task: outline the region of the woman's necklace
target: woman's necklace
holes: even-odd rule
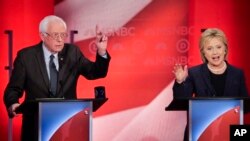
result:
[[[227,67],[226,63],[225,62],[224,60],[223,66],[220,68],[213,68],[208,64],[207,63],[208,68],[212,73],[216,74],[220,74],[224,73]]]

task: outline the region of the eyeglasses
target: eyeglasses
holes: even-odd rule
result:
[[[66,33],[56,33],[58,32],[49,33],[45,32],[45,34],[46,34],[51,37],[51,38],[55,40],[59,39],[59,37],[64,40],[68,37],[68,34]]]

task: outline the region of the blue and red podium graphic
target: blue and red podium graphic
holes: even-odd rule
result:
[[[209,99],[207,100],[193,100],[189,101],[189,133],[189,137],[191,141],[209,141],[213,140],[228,141],[230,140],[230,125],[238,125],[243,124],[243,100],[221,99],[216,100],[214,99]]]
[[[73,102],[45,102],[39,103],[39,141],[51,141],[72,140],[81,140],[86,141],[91,140],[91,128],[92,120],[91,122],[92,112],[92,103],[90,102],[75,102],[71,101]]]

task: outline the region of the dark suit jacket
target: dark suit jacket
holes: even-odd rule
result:
[[[19,51],[16,58],[14,62],[14,67],[11,78],[5,90],[4,97],[4,101],[7,108],[13,104],[18,103],[18,99],[22,96],[24,92],[26,93],[25,97],[25,101],[31,100],[35,100],[37,98],[48,98],[52,97],[51,93],[49,90],[49,80],[46,68],[42,46],[42,41],[39,44],[23,49]],[[59,64],[58,81],[56,98],[75,99],[77,98],[76,89],[78,79],[81,74],[88,79],[93,79],[102,78],[107,75],[110,58],[109,54],[107,54],[107,58],[104,58],[96,54],[96,61],[92,62],[86,58],[84,56],[79,49],[79,48],[71,44],[65,44],[64,49],[58,54]],[[33,113],[23,113],[23,132],[32,132],[34,127],[30,127],[34,119],[32,119]],[[32,133],[28,133],[31,138]],[[32,140],[30,137],[28,140]]]
[[[209,68],[208,70],[207,64],[203,64],[193,67],[188,70],[188,76],[185,81],[181,84],[178,84],[176,81],[173,87],[173,94],[174,98],[181,98],[181,97],[185,98],[192,97],[194,93],[195,97],[211,97],[216,96],[216,94],[215,90],[212,85],[210,79]],[[224,93],[223,97],[246,97],[249,95],[248,94],[245,82],[243,71],[227,63],[227,72]]]

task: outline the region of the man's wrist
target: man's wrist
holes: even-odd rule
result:
[[[98,51],[98,55],[104,58],[107,58],[107,52],[105,51]]]

